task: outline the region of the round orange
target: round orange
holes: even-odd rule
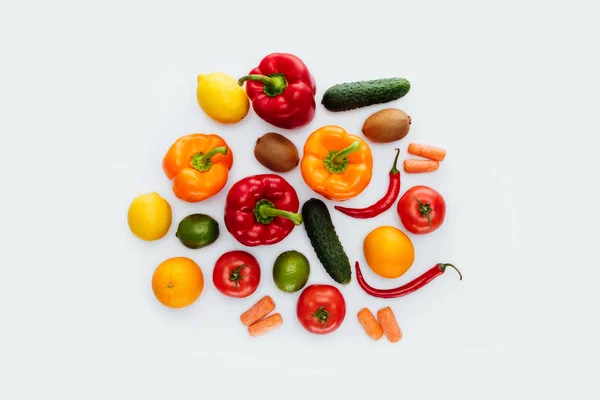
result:
[[[375,229],[368,234],[364,240],[363,249],[366,261],[372,270],[377,274],[386,278],[397,278],[404,274],[412,265],[414,261],[415,255],[414,247],[409,237],[397,228],[390,226],[382,226]]]
[[[198,265],[191,259],[184,257],[175,257],[162,262],[156,269],[152,278],[152,287],[154,294],[159,301],[164,305],[171,308],[180,308],[185,307],[195,302],[202,292],[204,285],[204,279],[202,271]]]

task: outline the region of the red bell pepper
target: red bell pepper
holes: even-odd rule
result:
[[[315,100],[316,86],[314,79],[303,62],[296,56],[286,53],[273,53],[263,58],[258,67],[251,70],[250,74],[239,79],[240,86],[246,82],[246,91],[253,104],[253,109],[260,118],[280,128],[291,129],[306,125],[314,118],[316,106]]]
[[[228,194],[226,200],[224,221],[228,231],[243,245],[251,247],[261,245],[268,245],[277,243],[284,239],[293,230],[294,226],[302,224],[302,215],[297,213],[299,206],[299,200],[295,189],[281,176],[274,174],[263,174],[244,178],[233,185]]]

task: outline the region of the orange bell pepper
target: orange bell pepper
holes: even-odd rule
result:
[[[355,197],[365,189],[371,181],[373,160],[371,150],[366,142],[360,137],[349,134],[340,126],[328,125],[318,129],[311,134],[305,143],[303,157],[301,163],[301,170],[303,178],[307,185],[315,191],[330,200],[342,201]]]
[[[173,179],[173,191],[178,198],[190,202],[198,202],[206,199],[218,193],[225,185],[228,179],[228,173],[233,163],[233,156],[231,150],[223,139],[217,135],[191,134],[182,137],[175,141],[168,151],[163,160],[163,170],[169,179]]]

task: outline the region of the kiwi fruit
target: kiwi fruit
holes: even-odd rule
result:
[[[372,141],[378,143],[387,143],[396,141],[405,137],[409,132],[411,121],[410,116],[400,109],[392,108],[387,108],[374,113],[366,119],[363,125],[362,131],[365,136]]]
[[[299,162],[299,154],[297,148],[290,140],[278,133],[270,132],[257,139],[254,151],[255,157],[260,164],[269,169],[276,172],[286,172],[291,170],[297,166]]]

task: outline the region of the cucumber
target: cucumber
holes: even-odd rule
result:
[[[314,198],[305,202],[302,208],[303,223],[312,246],[315,251],[317,256],[327,272],[335,281],[341,284],[348,284],[351,280],[351,269],[349,260],[337,235],[328,210],[323,201]]]
[[[403,78],[387,78],[383,79],[338,84],[328,89],[325,93],[321,102],[325,108],[331,111],[344,111],[392,101],[400,98],[406,95],[410,89],[410,82]]]

